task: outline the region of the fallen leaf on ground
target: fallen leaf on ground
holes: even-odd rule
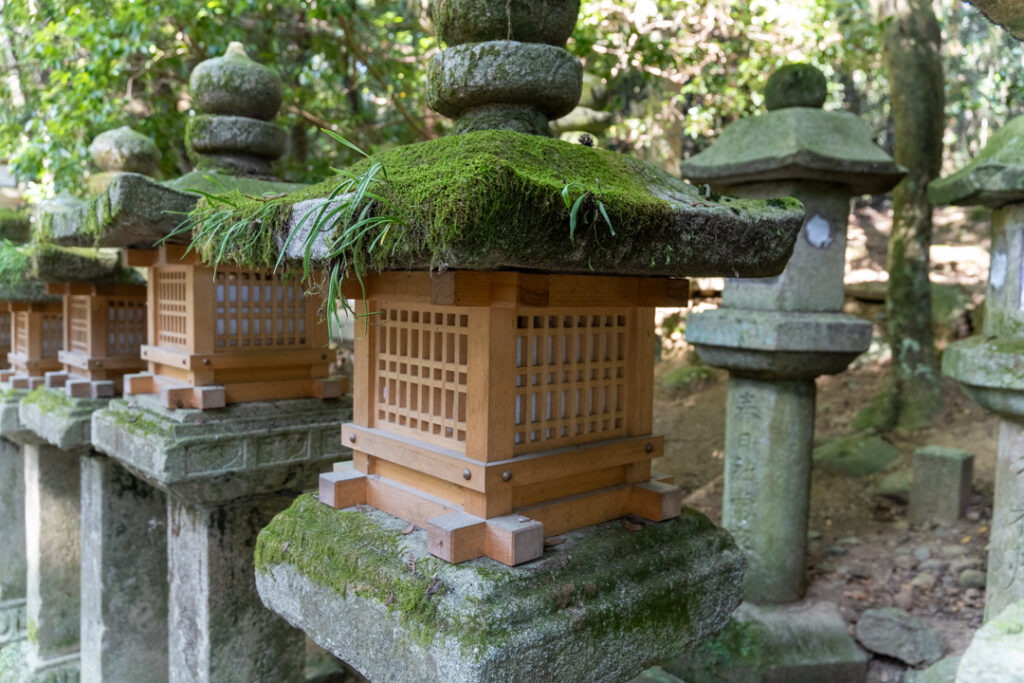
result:
[[[561,537],[551,537],[553,538],[544,539],[543,544],[546,547],[551,547],[559,545],[565,542],[565,538]]]
[[[640,531],[644,528],[643,525],[629,520],[624,518],[623,525],[627,530],[637,532],[635,531]]]
[[[407,527],[400,532],[403,535],[407,535],[411,533],[415,530],[415,525],[410,523]]]

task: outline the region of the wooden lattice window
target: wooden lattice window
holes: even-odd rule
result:
[[[13,312],[14,318],[14,345],[13,352],[21,354],[28,354],[29,350],[29,325],[30,313],[26,311]]]
[[[307,347],[309,343],[306,327],[306,301],[302,284],[296,281],[285,282],[276,274],[250,271],[219,269],[215,276],[216,286],[215,345],[218,350],[250,350],[279,347]]]
[[[63,344],[63,317],[61,313],[43,315],[42,321],[42,358],[57,358]]]
[[[107,303],[107,357],[138,357],[141,345],[146,341],[146,306],[143,300],[110,299]]]
[[[188,314],[187,297],[187,274],[184,268],[170,268],[158,269],[155,274],[156,284],[156,343],[161,346],[167,346],[182,350],[187,349],[187,318]]]
[[[87,296],[71,296],[69,302],[69,350],[89,355],[90,349],[90,331],[89,318],[91,307],[91,298]]]
[[[11,314],[7,312],[0,312],[0,348],[6,349],[10,349],[11,343]]]
[[[381,311],[373,329],[377,337],[377,380],[375,408],[379,423],[389,428],[414,434],[418,437],[448,445],[466,442],[468,341],[468,315],[425,306],[414,308],[392,308]]]
[[[597,314],[582,314],[577,311],[568,311],[558,314],[550,310],[521,310],[516,319],[515,360],[515,453],[537,450],[538,445],[548,449],[584,441],[616,438],[625,434],[624,419],[627,311],[610,311],[606,309]]]

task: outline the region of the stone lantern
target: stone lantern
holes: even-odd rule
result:
[[[714,200],[642,160],[549,138],[547,120],[573,108],[580,91],[580,66],[562,49],[579,3],[436,0],[431,11],[446,47],[429,66],[429,102],[456,120],[457,135],[393,149],[349,170],[355,174],[379,163],[388,173],[378,189],[399,223],[376,235],[387,247],[365,272],[350,272],[346,290],[358,300],[352,422],[341,433],[354,459],[322,477],[318,499],[303,495],[261,532],[257,550],[257,585],[264,603],[370,679],[570,681],[629,678],[651,664],[710,636],[738,603],[740,570],[734,544],[696,513],[681,508],[678,490],[650,470],[663,442],[652,430],[654,306],[688,299],[684,276],[713,273],[768,277],[781,271],[802,213],[794,200]],[[319,197],[287,198],[278,244],[286,259],[303,259],[303,250],[283,240],[333,197],[326,186]],[[310,254],[329,254],[328,243],[350,226],[331,223],[323,228]],[[337,257],[349,267],[365,261],[356,253]],[[314,255],[316,268],[338,265]]]
[[[806,205],[805,221],[789,264],[778,277],[726,281],[721,308],[688,317],[686,337],[707,364],[730,370],[726,425],[723,523],[748,555],[745,599],[756,606],[789,605],[800,609],[806,585],[805,559],[815,412],[815,377],[840,372],[871,343],[871,323],[839,312],[843,302],[846,237],[851,197],[887,191],[899,181],[904,171],[872,142],[870,129],[852,113],[821,110],[826,97],[826,79],[816,68],[803,64],[784,67],[769,79],[766,89],[767,113],[731,123],[710,148],[682,163],[682,175],[714,191],[749,198],[794,195]],[[820,650],[819,656],[848,658],[854,671],[863,670],[865,660],[846,635],[843,621],[832,607],[827,630],[849,643],[843,654]],[[820,623],[807,628],[826,638]],[[772,619],[763,608],[755,618]]]
[[[1009,121],[965,168],[947,177],[933,181],[928,188],[932,203],[992,207],[990,266],[982,333],[948,345],[943,354],[942,371],[959,382],[976,402],[1000,416],[1000,424],[994,507],[990,536],[986,588],[986,620],[997,616],[1010,604],[1024,600],[1024,162],[1024,116]]]

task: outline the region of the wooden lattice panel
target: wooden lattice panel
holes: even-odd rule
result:
[[[12,349],[8,354],[8,359],[16,379],[11,381],[16,386],[29,386],[35,378],[41,379],[44,373],[60,369],[58,355],[63,345],[63,324],[62,305],[58,301],[44,303],[10,303],[9,308],[12,321]]]
[[[145,299],[111,298],[106,301],[107,333],[107,356],[114,358],[126,357],[139,358],[140,347],[146,342],[146,306]]]
[[[430,552],[454,562],[485,555],[513,565],[536,557],[542,550],[542,538],[630,513],[658,521],[680,514],[680,489],[651,479],[651,460],[662,454],[663,438],[651,435],[655,305],[683,305],[688,299],[688,284],[678,281],[623,278],[451,272],[443,274],[385,273],[345,292],[360,298],[356,333],[353,422],[343,427],[343,437],[354,453],[352,466],[321,477],[320,500],[337,507],[367,503],[427,528]]]
[[[0,351],[6,358],[6,354],[11,351],[11,343],[12,339],[11,332],[12,322],[10,313],[5,311],[0,311]]]
[[[330,398],[341,394],[342,380],[328,380],[329,356],[326,324],[319,319],[322,296],[306,294],[303,284],[271,272],[228,267],[209,268],[179,246],[165,245],[154,251],[126,251],[127,265],[148,267],[150,272],[148,334],[151,343],[142,347],[141,353],[149,372],[125,377],[125,393],[159,393],[166,407],[218,408],[230,403],[306,397]]]
[[[90,297],[85,295],[69,296],[68,309],[69,313],[68,320],[68,350],[79,353],[88,354],[90,350],[90,314],[91,304]]]
[[[381,311],[374,323],[373,333],[377,336],[375,411],[379,425],[449,447],[462,449],[466,437],[468,340],[468,314],[446,311],[438,307],[390,308]]]
[[[619,437],[625,434],[625,372],[627,360],[627,310],[598,311],[524,309],[517,311],[515,339],[515,454],[566,445]]]

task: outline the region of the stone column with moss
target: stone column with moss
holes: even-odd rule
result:
[[[5,549],[3,562],[0,562],[0,648],[25,637],[27,624],[25,595],[27,566],[26,561],[24,502],[25,489],[23,459],[20,447],[7,439],[0,439],[0,538]]]
[[[524,0],[431,0],[430,14],[439,39],[447,46],[428,62],[428,102],[431,108],[455,120],[455,132],[498,129],[551,136],[549,122],[569,114],[579,101],[582,90],[582,67],[564,48],[575,27],[580,0],[553,0],[541,3]]]
[[[1024,600],[1024,163],[1024,116],[1009,121],[968,166],[947,177],[933,181],[928,188],[932,203],[992,207],[990,266],[982,333],[950,344],[943,353],[942,372],[960,382],[977,403],[1000,416],[1000,425],[993,518],[990,537],[986,587],[986,619],[996,616],[1010,604]]]
[[[93,473],[111,485],[132,483],[124,498],[133,497],[162,539],[166,560],[163,575],[167,592],[164,670],[169,681],[205,682],[302,681],[306,640],[301,632],[262,606],[254,586],[253,549],[258,530],[296,495],[315,486],[319,472],[350,456],[338,441],[340,426],[349,412],[349,400],[295,399],[232,404],[217,410],[165,409],[156,394],[141,394],[113,400],[92,415],[92,444],[117,467]],[[281,102],[281,84],[272,70],[249,59],[240,43],[232,43],[225,55],[198,64],[189,81],[197,114],[189,120],[186,143],[197,170],[162,183],[135,173],[117,174],[98,198],[74,210],[42,212],[40,222],[54,241],[64,245],[98,244],[103,247],[151,249],[159,239],[187,245],[192,235],[173,234],[184,214],[193,210],[202,195],[240,192],[248,196],[279,195],[304,187],[270,177],[271,165],[284,150],[284,132],[271,122]],[[96,573],[120,581],[124,575],[109,567]],[[120,513],[98,505],[99,512],[116,521]],[[132,617],[146,618],[140,609]],[[159,514],[152,510],[166,501]]]
[[[768,80],[765,93],[767,113],[730,124],[712,147],[682,163],[683,175],[713,191],[753,198],[795,196],[805,204],[805,223],[784,273],[771,279],[727,280],[720,309],[689,316],[686,336],[706,363],[730,370],[725,447],[726,456],[723,525],[732,532],[749,559],[744,598],[762,610],[747,617],[768,624],[776,621],[761,614],[774,605],[795,605],[805,596],[805,562],[815,410],[815,377],[840,372],[871,342],[871,324],[840,312],[843,301],[846,236],[850,200],[855,195],[884,192],[898,182],[903,172],[871,139],[870,129],[851,113],[822,110],[828,87],[822,72],[806,64],[784,66]],[[833,606],[831,619],[810,621],[821,639],[835,636],[849,644],[843,651],[818,648],[810,659],[853,676],[863,675],[865,659],[845,633],[845,625]]]

